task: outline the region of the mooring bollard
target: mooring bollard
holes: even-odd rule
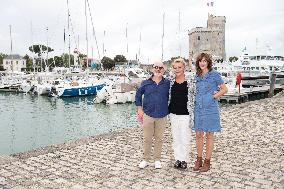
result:
[[[270,80],[270,86],[269,93],[268,97],[270,98],[274,96],[274,92],[276,79],[276,74],[273,72],[271,72],[269,80]]]

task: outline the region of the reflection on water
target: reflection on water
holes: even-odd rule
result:
[[[77,139],[118,130],[127,127],[136,126],[137,124],[135,118],[135,104],[127,104],[107,106],[103,104],[92,104],[93,97],[91,96],[86,97],[64,98],[61,99],[12,93],[0,93],[0,154],[10,154],[27,151],[52,144],[57,144],[65,142],[65,141]]]

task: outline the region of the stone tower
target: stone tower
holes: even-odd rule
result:
[[[225,60],[226,58],[225,47],[225,29],[226,17],[224,16],[218,16],[208,15],[207,26],[206,28],[201,27],[197,27],[190,30],[188,34],[189,36],[189,54],[194,56],[192,58],[196,58],[199,53],[203,52],[211,54],[215,59],[221,59]]]

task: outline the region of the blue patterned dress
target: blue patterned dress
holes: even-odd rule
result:
[[[220,85],[224,83],[224,82],[221,77],[221,76],[217,71],[211,70],[206,75],[202,76],[200,76],[196,75],[196,84],[197,92],[195,100],[194,118],[194,130],[196,131],[213,132],[220,132],[221,130],[220,117],[219,109],[219,105],[217,100],[213,98],[214,91],[218,91]]]

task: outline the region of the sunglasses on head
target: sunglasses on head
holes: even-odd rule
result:
[[[152,67],[155,69],[157,69],[161,70],[165,67],[154,66]]]

